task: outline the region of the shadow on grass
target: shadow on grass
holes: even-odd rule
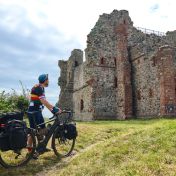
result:
[[[28,176],[32,176],[37,173],[42,171],[58,163],[58,162],[62,162],[62,159],[57,157],[50,152],[46,155],[44,154],[43,156],[41,155],[38,160],[31,160],[27,165],[20,167],[16,168],[12,168],[6,169],[1,166],[0,167],[0,175],[3,176],[17,176],[15,175],[22,176],[26,175]]]

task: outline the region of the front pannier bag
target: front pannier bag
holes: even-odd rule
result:
[[[76,125],[74,124],[66,124],[64,127],[64,134],[65,138],[69,139],[69,140],[73,139],[77,139],[76,138],[78,134],[76,127]]]

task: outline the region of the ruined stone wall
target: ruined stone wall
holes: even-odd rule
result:
[[[119,11],[115,10],[110,14],[104,14],[100,16],[96,24],[87,37],[87,47],[85,51],[86,60],[83,64],[82,50],[74,50],[67,62],[63,61],[59,62],[61,69],[61,76],[59,79],[59,84],[61,87],[59,102],[66,107],[69,107],[75,111],[75,118],[79,120],[106,119],[121,119],[133,116],[136,117],[142,117],[166,115],[176,115],[176,104],[174,100],[176,87],[176,64],[175,37],[176,31],[168,32],[166,36],[158,36],[155,34],[148,34],[144,33],[140,30],[135,28],[129,16],[128,11],[124,10]],[[168,44],[172,46],[172,48],[165,47],[161,51],[159,47]],[[123,30],[118,30],[118,26],[125,26],[125,34]]]
[[[75,70],[74,78],[75,77],[74,93],[73,95],[74,99],[74,103],[75,115],[86,118],[87,119],[91,117],[93,119],[114,119],[116,116],[116,89],[114,83],[115,72],[115,68],[101,67],[97,66],[95,67],[87,66],[86,62],[76,69]],[[85,105],[85,107],[82,112],[80,109],[81,105],[80,104],[81,100],[83,100]],[[89,73],[94,73],[94,77],[90,77],[93,75]],[[81,120],[80,117],[79,120]]]
[[[151,57],[158,49],[160,47],[166,44],[167,44],[167,42],[164,37],[155,35],[156,34],[148,34],[144,33],[141,31],[135,28],[136,27],[129,26],[128,35],[128,46],[133,47],[135,47],[138,51],[139,53],[144,54],[145,54],[146,57]]]
[[[73,99],[74,81],[74,71],[77,67],[83,63],[83,53],[81,50],[77,49],[76,49],[72,51],[71,55],[68,60],[69,61],[60,61],[59,64],[61,71],[61,73],[58,84],[60,85],[61,89],[61,91],[59,99],[59,106],[63,109],[68,109],[73,110]]]
[[[131,48],[132,69],[132,73],[133,83],[132,81],[133,89],[133,111],[135,116],[138,117],[155,116],[155,117],[159,115],[160,109],[160,90],[158,74],[157,67],[155,61],[153,58],[149,58],[145,55],[144,54],[139,52],[136,48]]]
[[[93,98],[94,116],[95,119],[112,118],[116,119],[117,113],[116,93],[117,89],[116,70],[116,64],[118,64],[116,60],[117,54],[117,36],[115,32],[115,28],[119,23],[123,23],[125,19],[132,26],[132,22],[129,16],[127,11],[124,10],[120,11],[115,10],[110,14],[105,14],[101,15],[98,21],[95,26],[87,37],[87,47],[85,51],[86,55],[86,59],[91,71],[89,76],[96,81],[96,86],[93,90]]]
[[[74,112],[74,118],[78,120],[84,121],[88,121],[93,120],[93,114],[92,99],[91,94],[92,96],[92,87],[88,85],[84,86],[86,87],[83,87],[80,89],[75,90],[73,94],[74,110],[75,114]]]
[[[75,68],[74,73],[74,90],[81,89],[79,88],[83,87],[84,83],[85,85],[84,78],[84,64],[81,65]]]
[[[166,34],[166,37],[163,38],[169,42],[166,44],[169,44],[175,47],[176,47],[176,30],[172,31],[168,31]]]
[[[67,77],[67,61],[64,61],[60,60],[58,64],[60,68],[60,76],[58,80],[58,86],[59,84],[61,91],[60,90],[59,101],[58,103],[60,108],[62,106],[63,109],[66,105],[65,102],[66,104],[65,99],[65,89],[67,82],[66,75]]]
[[[128,21],[124,20],[124,22],[116,27],[117,41],[117,60],[116,58],[117,63],[116,67],[116,71],[118,87],[116,94],[117,96],[116,102],[117,100],[117,107],[118,111],[117,115],[118,119],[125,119],[133,117],[133,113],[132,104],[133,104],[132,99],[132,89],[131,66],[128,49],[127,34],[128,36]]]
[[[92,91],[92,87],[85,81],[90,79],[89,74],[89,72],[86,72],[87,68],[86,62],[81,65],[75,68],[74,73],[74,88],[73,95],[74,109],[75,115],[74,113],[75,119],[80,120],[92,120],[93,117],[92,112],[93,114],[92,97],[91,98]]]
[[[174,48],[170,46],[163,46],[158,49],[158,52],[157,52],[155,57],[158,68],[159,77],[160,81],[160,112],[161,116],[175,116],[176,112],[176,87],[175,76],[176,70],[174,66],[175,66],[175,56],[176,48]]]
[[[115,81],[115,68],[102,67],[98,67],[98,66],[94,68],[94,74],[97,74],[96,80],[96,84],[93,88],[93,93],[92,98],[94,110],[94,119],[107,119],[105,118],[111,119],[115,119],[116,117],[117,110],[116,105],[116,89],[114,81]]]
[[[71,57],[70,55],[67,65],[67,83],[75,81],[74,80],[74,73],[75,69],[83,63],[83,53],[82,51],[78,49],[74,49],[71,53]]]
[[[160,85],[160,73],[158,69],[159,69],[157,64],[155,56],[158,51],[158,48],[168,43],[169,43],[165,36],[158,36],[154,34],[146,34],[137,29],[133,27],[129,28],[128,43],[129,50],[131,57],[132,69],[133,101],[133,107],[134,115],[138,117],[155,116],[159,116],[161,115],[160,110],[160,104],[161,106],[160,99],[161,94]]]
[[[115,31],[116,26],[126,20],[130,26],[131,25],[133,24],[129,16],[128,11],[124,10],[119,11],[115,10],[110,14],[106,14],[100,15],[99,19],[90,33],[87,37],[87,47],[85,51],[86,55],[86,60],[87,58],[88,63],[92,63],[96,65],[100,65],[102,57],[103,59],[104,57],[104,65],[109,66],[115,66],[114,61],[116,57],[117,53],[116,46],[117,48],[117,37]]]

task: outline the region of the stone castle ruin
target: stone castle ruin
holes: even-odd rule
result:
[[[71,109],[75,112],[74,116],[78,120],[120,119],[126,119],[134,117],[141,117],[145,118],[149,117],[166,116],[176,116],[176,31],[164,33],[162,33],[134,27],[130,17],[128,11],[124,10],[116,11],[115,9],[111,14],[102,14],[96,24],[87,37],[87,47],[85,50],[85,60],[83,63],[83,51],[74,48],[68,61],[60,60],[59,62],[59,66],[61,70],[58,83],[61,89],[59,100],[59,105],[63,108]]]

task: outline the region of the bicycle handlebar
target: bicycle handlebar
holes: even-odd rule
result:
[[[66,110],[62,110],[62,112],[61,113],[57,113],[51,117],[49,118],[50,120],[54,118],[55,116],[55,115],[59,115],[64,113],[68,113],[70,118],[71,116],[74,112]]]
[[[64,113],[71,113],[71,111],[63,110],[62,110],[61,114]]]

